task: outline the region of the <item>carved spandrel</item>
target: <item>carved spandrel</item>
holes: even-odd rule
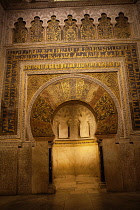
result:
[[[35,18],[34,16],[34,20],[31,22],[30,35],[30,41],[33,42],[39,42],[43,41],[44,37],[44,27],[42,26],[43,22],[37,15]]]
[[[27,34],[28,32],[26,26],[25,28],[26,22],[22,20],[24,19],[22,18],[18,18],[18,21],[14,24],[15,28],[13,30],[13,43],[25,43],[27,40]]]
[[[93,23],[94,19],[92,17],[91,19],[89,14],[85,14],[84,17],[84,19],[81,19],[82,23],[81,27],[80,28],[81,38],[84,39],[95,39],[95,25]]]
[[[47,36],[46,38],[47,40],[48,41],[60,41],[61,39],[61,27],[59,26],[59,22],[61,21],[57,20],[56,21],[56,17],[54,14],[52,17],[51,15],[51,20],[50,20],[46,23],[48,23],[47,31],[46,29]]]
[[[72,15],[68,15],[68,17],[67,15],[68,19],[64,20],[65,24],[64,29],[64,40],[67,41],[77,40],[78,38],[78,28],[76,24],[77,21],[74,19],[72,19]]]
[[[106,17],[108,16],[104,13],[102,13],[101,16],[102,17],[98,19],[99,23],[97,27],[98,33],[98,38],[101,39],[108,39],[113,38],[113,25],[110,23],[111,19],[112,18]]]
[[[129,38],[131,34],[130,29],[130,25],[128,21],[128,18],[124,16],[124,13],[120,12],[119,15],[120,16],[115,18],[117,23],[115,25],[114,29],[114,33],[116,38]]]

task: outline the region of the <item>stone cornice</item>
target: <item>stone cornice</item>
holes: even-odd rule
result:
[[[76,7],[91,6],[108,5],[115,5],[130,4],[134,4],[138,1],[136,0],[109,0],[105,1],[101,0],[97,0],[91,1],[93,0],[87,1],[41,1],[43,2],[38,1],[34,1],[30,3],[26,2],[14,3],[9,3],[8,0],[2,0],[0,1],[4,8],[4,9],[9,10],[13,10],[30,9],[39,9],[50,8],[67,7]]]

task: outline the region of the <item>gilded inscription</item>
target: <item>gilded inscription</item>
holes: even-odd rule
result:
[[[120,67],[120,62],[95,62],[93,63],[70,63],[54,64],[46,64],[40,65],[42,64],[38,65],[25,65],[24,68],[25,71],[32,70],[36,71],[37,69],[37,71],[42,70],[48,70],[46,71],[53,69],[60,70],[77,69],[85,69],[102,68],[107,68]]]

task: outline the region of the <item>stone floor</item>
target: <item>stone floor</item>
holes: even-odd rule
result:
[[[76,194],[80,192],[85,193],[98,193],[102,191],[102,192],[107,190],[103,189],[100,189],[99,179],[98,177],[86,176],[81,175],[77,176],[70,175],[59,178],[55,178],[54,181],[55,186],[57,191],[65,190],[69,191],[70,194]]]
[[[50,195],[40,194],[42,195],[32,195],[4,196],[0,196],[0,210],[140,210],[140,193],[107,193],[105,188],[99,189],[97,182],[97,178],[80,176],[74,177],[70,176],[68,177],[64,177],[60,179],[60,178],[54,180],[55,182],[57,191],[56,194]]]

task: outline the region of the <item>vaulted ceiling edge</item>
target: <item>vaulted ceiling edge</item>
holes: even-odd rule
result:
[[[109,0],[105,1],[101,0],[89,0],[91,1],[83,0],[76,1],[58,0],[41,0],[43,1],[37,0],[0,0],[0,2],[4,8],[4,9],[8,10],[12,10],[17,9],[15,10],[22,9],[36,9],[49,8],[66,7],[71,7],[88,6],[105,5],[113,5],[130,4],[134,4],[139,0]]]

